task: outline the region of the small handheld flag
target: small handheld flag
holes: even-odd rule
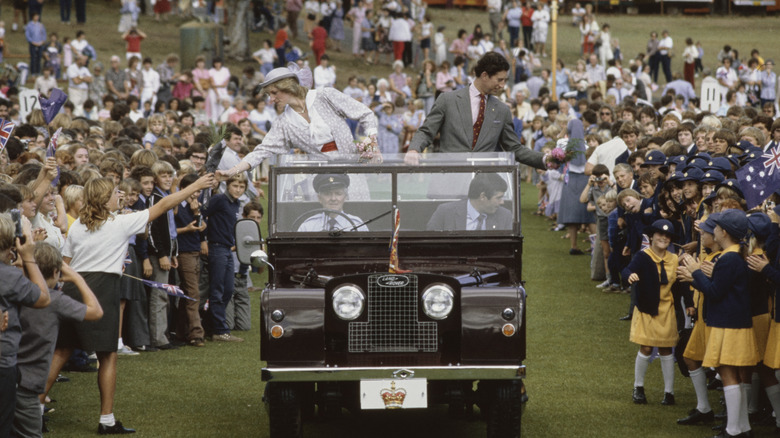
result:
[[[144,279],[139,278],[125,274],[126,277],[141,281],[144,284],[150,287],[155,288],[162,290],[171,296],[182,298],[194,301],[196,300],[186,295],[181,288],[175,285],[162,283]]]
[[[39,102],[46,124],[50,123],[60,110],[63,105],[67,101],[68,97],[63,91],[57,88],[52,88],[49,99],[43,96],[39,97]]]
[[[5,147],[9,138],[10,138],[15,126],[13,122],[0,118],[0,151],[2,151]]]

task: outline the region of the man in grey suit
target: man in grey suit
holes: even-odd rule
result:
[[[505,87],[510,66],[503,56],[493,51],[482,56],[475,66],[476,79],[471,85],[456,91],[444,93],[438,97],[423,124],[413,137],[404,161],[408,164],[415,165],[419,163],[419,153],[433,142],[434,137],[440,132],[440,151],[449,153],[460,152],[495,152],[499,146],[506,151],[514,152],[518,162],[540,169],[545,169],[545,155],[523,146],[514,131],[511,112],[508,106],[496,97]]]
[[[426,226],[427,230],[441,231],[464,230],[508,230],[512,229],[513,216],[511,211],[503,207],[503,198],[507,188],[507,183],[502,177],[494,173],[481,173],[476,175],[470,183],[467,200],[457,201],[446,203],[439,206],[432,215]]]

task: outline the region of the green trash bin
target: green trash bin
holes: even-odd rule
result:
[[[180,55],[182,68],[195,68],[195,59],[199,56],[204,56],[206,60],[206,67],[210,68],[213,57],[219,57],[224,59],[224,27],[215,23],[204,23],[193,21],[185,24],[180,27],[180,41],[181,53]]]

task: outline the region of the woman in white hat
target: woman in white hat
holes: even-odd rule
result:
[[[376,147],[377,119],[369,107],[333,88],[311,90],[312,80],[311,71],[291,63],[288,67],[277,68],[269,72],[261,86],[270,96],[272,105],[280,104],[285,106],[284,112],[278,117],[260,144],[237,165],[226,171],[216,171],[220,176],[227,176],[256,167],[273,154],[287,154],[291,149],[296,148],[308,154],[330,159],[358,153],[351,130],[347,124],[346,119],[359,120],[361,132],[370,138]]]

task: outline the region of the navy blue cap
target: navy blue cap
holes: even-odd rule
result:
[[[740,197],[744,199],[744,194],[737,180],[735,179],[728,179],[717,185],[715,190],[713,193],[717,191],[720,187],[728,187],[735,191]]]
[[[640,166],[645,167],[652,165],[657,165],[661,166],[666,167],[666,155],[662,151],[658,150],[650,150],[646,155],[644,161]]]
[[[699,182],[702,177],[703,177],[704,173],[700,168],[690,166],[683,170],[683,177],[679,180],[683,182],[688,181],[694,181]]]
[[[665,219],[658,219],[649,226],[645,228],[645,234],[651,237],[655,233],[662,233],[668,235],[673,242],[676,237],[676,233],[675,229],[673,225],[669,220]]]
[[[702,202],[707,205],[711,206],[713,202],[717,197],[717,187],[715,191],[714,189]]]
[[[700,182],[705,183],[712,183],[719,184],[725,180],[725,176],[720,172],[716,170],[710,170],[705,172],[703,176],[700,180]]]
[[[734,145],[732,146],[744,151],[746,151],[756,146],[750,142],[746,140],[740,140]]]
[[[677,165],[677,168],[681,168],[685,166],[687,163],[687,156],[683,155],[678,155],[680,156],[675,156],[667,157],[666,165],[668,166],[673,165]]]
[[[709,215],[705,221],[699,223],[699,229],[710,234],[714,234],[714,229],[717,224],[716,221],[722,214],[718,212],[714,212]]]
[[[727,158],[723,157],[716,157],[711,159],[703,169],[705,172],[709,170],[716,170],[724,174],[728,173],[732,171],[731,163]]]
[[[736,209],[728,209],[721,212],[721,216],[715,220],[716,224],[718,225],[732,237],[737,240],[742,240],[747,235],[748,229],[748,220],[746,214],[742,210]]]
[[[675,182],[680,182],[680,181],[683,177],[683,172],[681,171],[676,171],[670,175],[666,182],[668,183]]]
[[[349,176],[345,174],[318,174],[313,179],[312,183],[314,190],[318,193],[326,189],[339,188],[344,188],[349,187],[350,181]]]
[[[729,160],[733,165],[735,165],[739,166],[740,164],[740,154],[730,154],[725,156],[725,158]]]
[[[771,220],[767,214],[760,212],[756,212],[747,215],[749,228],[757,238],[761,240],[765,240],[770,235],[771,231]]]
[[[687,158],[687,164],[691,164],[698,161],[702,161],[705,163],[710,161],[712,157],[707,153],[705,152],[700,152],[691,157]]]
[[[708,165],[708,164],[711,160],[711,158],[707,157],[706,159],[703,157],[693,157],[688,160],[688,167],[696,167],[702,169]]]

